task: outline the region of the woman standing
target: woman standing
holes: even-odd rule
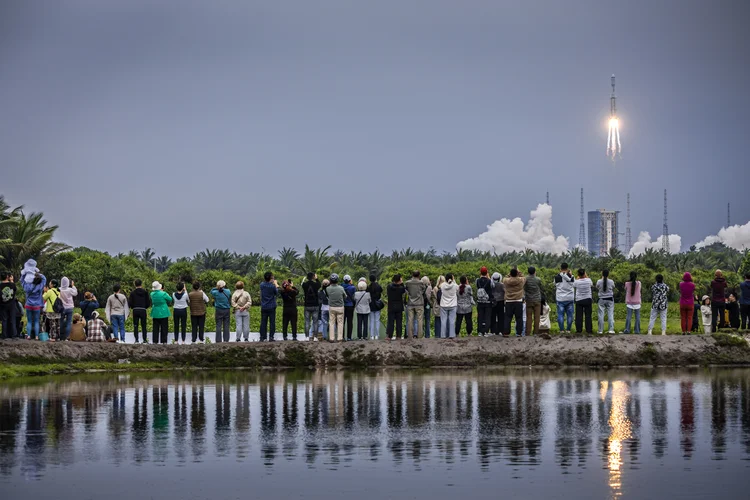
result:
[[[249,320],[250,318],[249,311],[252,301],[249,293],[244,290],[244,284],[242,281],[238,281],[235,286],[235,291],[232,296],[231,300],[231,304],[234,311],[236,323],[236,341],[239,342],[243,337],[246,342],[249,340]]]
[[[27,319],[27,333],[32,340],[37,338],[40,331],[40,321],[41,311],[44,305],[43,290],[46,284],[46,277],[38,272],[33,276],[30,282],[22,278],[22,284],[26,297],[25,307]]]
[[[64,310],[61,317],[61,340],[67,340],[72,324],[72,318],[74,311],[74,297],[76,297],[78,293],[73,281],[66,277],[62,277],[60,284],[60,297]]]
[[[186,341],[186,337],[187,319],[189,303],[189,295],[185,289],[185,284],[182,282],[178,282],[177,287],[177,291],[172,294],[172,296],[174,303],[173,311],[174,333],[173,343],[179,343],[184,344]],[[179,335],[180,331],[181,333],[181,341]]]
[[[598,292],[598,333],[603,335],[603,331],[605,316],[605,311],[608,321],[608,334],[615,334],[614,325],[614,281],[608,278],[610,271],[606,269],[602,271],[602,279],[598,280],[596,284]]]
[[[575,291],[575,313],[576,333],[581,334],[585,323],[585,331],[588,335],[593,333],[592,314],[593,296],[592,291],[593,285],[591,280],[587,275],[585,269],[579,269],[577,273],[579,277],[573,282],[573,287]]]
[[[441,313],[440,322],[441,338],[454,338],[456,334],[456,314],[458,302],[457,300],[458,286],[454,281],[454,277],[452,273],[448,273],[445,278],[446,281],[440,287],[439,291],[441,292],[440,305]]]
[[[44,303],[45,303],[44,310],[49,337],[49,341],[53,342],[59,339],[60,331],[60,314],[54,311],[54,304],[57,298],[59,298],[60,294],[57,288],[57,283],[54,279],[50,281],[49,286],[43,295]]]
[[[629,334],[631,331],[631,317],[635,314],[635,323],[633,332],[636,334],[640,334],[640,319],[641,297],[641,282],[637,280],[637,273],[634,271],[630,271],[630,280],[625,283],[626,309],[627,310],[624,334]]]
[[[129,314],[129,310],[127,297],[121,293],[121,285],[116,283],[113,287],[113,294],[108,297],[105,309],[105,315],[111,324],[113,332],[113,337],[117,340],[119,332],[120,341],[125,343],[125,321]]]
[[[692,275],[688,272],[685,272],[682,280],[679,284],[680,298],[679,304],[680,308],[681,324],[681,329],[682,335],[689,335],[693,327],[693,318],[695,305],[694,300],[695,284],[692,279]]]
[[[201,289],[201,283],[195,280],[192,284],[192,290],[189,294],[189,304],[191,317],[192,339],[192,344],[197,341],[204,342],[205,317],[206,313],[206,305],[209,301],[208,297]]]
[[[354,294],[355,311],[357,315],[357,340],[367,340],[368,336],[368,324],[369,320],[371,296],[367,289],[367,282],[360,280],[357,285],[358,291]]]
[[[725,327],[726,292],[727,287],[727,283],[721,270],[716,270],[714,280],[710,283],[712,315],[712,328],[713,332],[717,332],[721,328]]]
[[[168,322],[170,314],[169,306],[172,302],[172,297],[167,293],[162,290],[162,285],[157,281],[152,282],[152,290],[150,297],[152,305],[151,314],[153,326],[153,344],[159,343],[166,344],[168,336]]]
[[[444,276],[440,275],[437,280],[436,284],[431,295],[431,299],[432,313],[434,317],[434,321],[435,329],[434,338],[441,338],[441,310],[440,303],[442,295],[441,286],[446,281]]]
[[[322,341],[323,339],[328,340],[329,320],[329,305],[328,296],[326,292],[327,288],[330,286],[330,282],[327,278],[322,281],[322,286],[318,293],[318,297],[320,305],[319,323],[318,327],[319,335],[318,333],[319,338],[316,340]]]
[[[502,281],[502,276],[499,272],[495,272],[492,276],[493,285],[492,296],[491,330],[494,335],[502,335],[505,321],[505,310],[504,306],[505,300],[505,287]]]
[[[455,332],[456,337],[460,336],[460,331],[463,319],[466,321],[467,332],[467,336],[471,336],[473,331],[472,312],[474,301],[472,288],[468,283],[467,276],[461,276],[459,290],[457,298],[457,316]]]
[[[298,294],[298,289],[293,284],[292,280],[290,279],[282,283],[282,290],[280,294],[282,299],[283,306],[282,315],[283,340],[287,340],[287,329],[291,323],[292,336],[292,340],[297,341],[297,325],[298,315],[296,302]]]
[[[219,280],[210,292],[214,299],[216,329],[215,338],[216,342],[229,342],[230,334],[230,323],[231,293],[227,290],[225,281]]]
[[[84,296],[84,300],[80,301],[79,305],[81,310],[81,314],[86,322],[90,321],[92,317],[93,312],[99,308],[99,304],[94,294],[90,292],[85,292]]]

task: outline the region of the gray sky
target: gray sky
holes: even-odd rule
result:
[[[586,208],[625,209],[625,193],[631,191],[633,238],[642,230],[661,234],[663,188],[670,189],[670,230],[683,236],[683,250],[726,225],[726,201],[732,202],[733,223],[749,220],[747,133],[750,31],[748,2],[688,0],[572,1],[543,0],[523,2],[423,0],[176,1],[156,0],[100,1],[6,0],[0,3],[0,190],[10,202],[45,212],[65,242],[117,252],[151,246],[160,254],[188,255],[207,247],[247,252],[309,245],[368,251],[408,247],[454,249],[456,242],[476,236],[498,217],[527,217],[550,190],[554,228],[577,244],[580,186],[586,190]],[[605,156],[611,73],[616,73],[624,159],[614,167]]]

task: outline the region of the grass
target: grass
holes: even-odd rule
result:
[[[22,377],[62,374],[99,370],[111,372],[116,371],[166,370],[173,366],[168,362],[144,362],[125,364],[121,364],[114,362],[71,362],[69,363],[20,363],[0,364],[0,380]],[[186,370],[190,367],[184,367]]]

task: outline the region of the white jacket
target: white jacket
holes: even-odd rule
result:
[[[457,297],[458,285],[453,281],[449,283],[448,282],[441,284],[441,292],[442,290],[441,298],[440,307],[443,308],[457,307]]]
[[[568,277],[566,273],[560,273],[555,276],[556,300],[558,302],[570,302],[574,301],[574,288],[573,284],[576,278],[572,277]]]

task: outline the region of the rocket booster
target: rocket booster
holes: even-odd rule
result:
[[[610,101],[610,108],[611,118],[616,118],[617,113],[616,110],[616,106],[615,83],[615,75],[613,74],[611,78],[611,82],[612,90]]]

